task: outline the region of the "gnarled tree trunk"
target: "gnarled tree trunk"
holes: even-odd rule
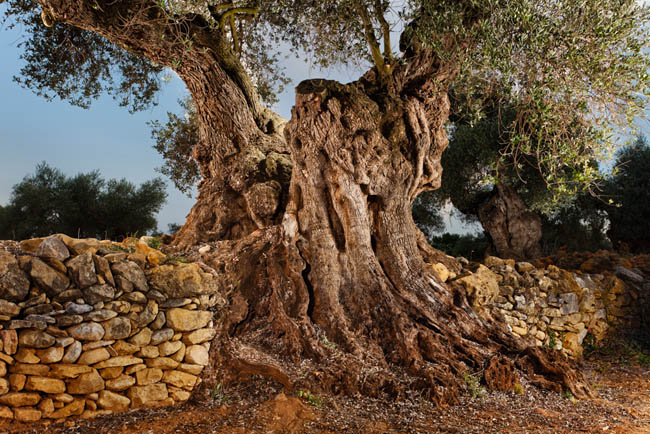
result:
[[[480,205],[478,214],[479,220],[489,236],[498,257],[520,260],[532,259],[541,255],[542,226],[540,217],[528,209],[514,188],[509,185],[500,183],[496,185],[494,194],[486,201]]]
[[[504,357],[519,357],[517,364],[533,381],[551,388],[569,388],[578,398],[590,394],[580,377],[556,352],[526,348],[526,343],[509,335],[500,323],[484,320],[469,308],[462,288],[442,284],[422,257],[435,257],[411,219],[411,203],[420,192],[440,186],[440,156],[448,142],[443,127],[449,112],[448,90],[441,85],[452,79],[456,69],[425,51],[413,53],[392,68],[388,82],[376,78],[374,70],[349,85],[315,79],[298,86],[295,108],[283,134],[276,117],[260,108],[255,91],[221,35],[215,34],[199,15],[168,21],[154,2],[140,1],[141,10],[133,10],[132,2],[89,2],[83,1],[39,0],[56,21],[65,22],[100,34],[159,64],[174,66],[192,94],[198,115],[200,143],[194,152],[204,177],[198,201],[175,242],[184,247],[203,241],[215,241],[213,250],[199,258],[216,269],[230,303],[217,322],[219,334],[212,348],[213,374],[225,378],[254,374],[270,375],[290,388],[304,384],[312,390],[402,396],[407,389],[422,389],[439,403],[455,401],[463,373],[485,369],[512,376],[515,365]]]

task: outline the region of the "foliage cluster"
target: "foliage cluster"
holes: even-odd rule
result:
[[[489,245],[489,241],[485,233],[473,235],[474,234],[457,234],[445,233],[441,235],[432,237],[428,240],[433,247],[442,251],[449,255],[456,257],[464,257],[471,261],[479,261],[485,256],[485,252]]]
[[[74,236],[116,239],[136,232],[145,233],[156,228],[157,224],[155,215],[166,201],[165,183],[159,178],[144,182],[138,187],[124,179],[103,180],[98,171],[79,174],[69,178],[57,169],[42,163],[37,166],[34,174],[24,177],[22,181],[14,186],[9,204],[0,209],[0,239],[23,239],[57,233],[66,233]]]

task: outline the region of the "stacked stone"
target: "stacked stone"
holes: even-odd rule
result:
[[[188,399],[193,388],[200,383],[200,374],[207,364],[210,342],[215,335],[210,308],[222,302],[214,277],[205,266],[175,262],[165,263],[166,255],[141,243],[134,242],[127,252],[118,250],[109,242],[94,240],[77,240],[61,235],[21,242],[22,254],[18,256],[0,250],[0,416],[29,422],[45,418],[58,419],[74,416],[88,417],[142,407],[171,405]]]
[[[490,256],[483,263],[471,267],[467,263],[456,281],[465,287],[470,301],[476,311],[503,318],[512,333],[527,339],[539,346],[550,346],[576,357],[582,356],[584,339],[591,334],[597,342],[603,339],[613,327],[639,327],[641,316],[638,299],[646,294],[638,289],[648,285],[641,273],[618,267],[613,275],[594,274],[569,272],[552,265],[540,270],[528,262],[517,262]],[[439,271],[441,264],[437,264],[434,268],[440,276],[445,277]]]

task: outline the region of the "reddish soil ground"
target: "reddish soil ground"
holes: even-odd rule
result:
[[[583,363],[583,369],[599,397],[592,400],[576,401],[571,397],[540,390],[524,383],[520,393],[478,391],[481,396],[472,398],[469,393],[463,393],[459,405],[438,409],[417,395],[398,403],[358,397],[354,398],[323,396],[313,397],[312,401],[294,396],[285,396],[277,385],[259,379],[222,390],[205,388],[187,404],[172,408],[150,409],[88,420],[77,419],[59,423],[49,421],[27,424],[6,421],[0,422],[0,432],[27,433],[131,434],[140,433],[215,433],[242,434],[265,433],[309,433],[318,434],[351,433],[375,434],[402,433],[575,433],[650,433],[650,363],[640,352],[614,353],[608,351],[595,354]]]

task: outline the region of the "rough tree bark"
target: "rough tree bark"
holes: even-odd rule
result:
[[[528,209],[514,188],[509,185],[500,183],[496,185],[494,194],[487,200],[480,205],[478,213],[479,220],[489,236],[498,257],[525,260],[541,256],[541,250],[542,226],[540,217]]]
[[[94,31],[121,45],[160,64],[173,66],[189,88],[198,112],[201,143],[194,152],[204,176],[199,198],[177,240],[181,247],[215,239],[213,250],[199,258],[217,271],[229,303],[217,324],[219,333],[212,346],[213,374],[223,380],[254,374],[269,375],[289,388],[300,386],[337,393],[404,396],[406,389],[419,389],[441,404],[456,401],[464,372],[477,372],[487,367],[491,377],[513,377],[515,365],[535,383],[558,390],[569,388],[578,398],[591,394],[581,377],[557,352],[531,348],[506,332],[500,322],[482,319],[469,308],[462,288],[442,284],[423,258],[432,261],[437,256],[424,242],[411,217],[411,202],[420,192],[440,186],[440,157],[448,142],[443,127],[449,112],[447,89],[440,86],[455,74],[454,65],[445,65],[423,49],[393,67],[388,82],[377,78],[373,69],[358,81],[347,85],[325,80],[312,80],[298,85],[295,108],[283,134],[277,118],[261,109],[251,85],[223,38],[210,31],[202,17],[192,16],[167,22],[154,3],[136,2],[142,8],[133,12],[133,2],[100,2],[98,10],[88,1],[38,0],[56,20]],[[292,165],[290,184],[283,178]]]

